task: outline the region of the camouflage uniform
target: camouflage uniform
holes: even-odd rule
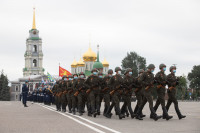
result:
[[[120,106],[121,94],[123,90],[122,86],[123,84],[123,79],[121,75],[119,74],[117,74],[115,75],[111,78],[109,82],[109,86],[111,89],[112,90],[111,93],[113,92],[112,97],[112,103],[107,112],[106,113],[106,117],[110,118],[112,114],[111,115],[111,111],[113,107],[114,105],[115,107],[117,115],[118,113],[119,119],[125,118],[124,117],[122,113],[121,115]],[[121,68],[117,67],[115,68],[115,72],[121,71]]]
[[[167,81],[167,79],[163,69],[167,68],[166,67],[166,65],[162,64],[160,66],[161,71],[156,74],[155,78],[157,85],[156,87],[158,98],[154,107],[155,112],[158,108],[160,104],[161,104],[163,112],[163,117],[167,119],[168,120],[172,118],[172,117],[168,115],[165,105],[165,88]]]
[[[67,104],[66,94],[67,88],[66,81],[62,80],[60,84],[60,88],[62,89],[61,99],[62,111],[65,112],[66,112],[66,108]]]
[[[54,85],[52,90],[54,94],[56,107],[57,109],[57,111],[61,111],[61,98],[59,96],[60,91],[61,93],[61,89],[59,87],[59,81],[57,81],[55,85]]]
[[[131,105],[131,98],[133,91],[133,87],[135,87],[135,79],[132,77],[133,76],[128,74],[129,71],[132,72],[132,69],[128,70],[125,74],[125,75],[123,83],[124,92],[123,93],[122,98],[124,102],[124,103],[121,109],[121,113],[124,114],[125,112],[129,110],[130,113],[132,118],[134,117],[134,115]],[[127,116],[129,115],[128,111],[127,113],[126,112]],[[128,106],[128,110],[127,109]]]
[[[148,67],[148,70],[142,74],[138,80],[141,85],[142,83],[142,85],[144,88],[144,98],[142,102],[142,104],[139,108],[137,112],[137,116],[136,118],[140,120],[142,120],[141,116],[140,118],[143,109],[145,105],[147,102],[148,100],[150,110],[153,117],[153,119],[157,121],[160,117],[158,117],[153,107],[153,101],[152,97],[151,92],[153,88],[154,80],[154,74],[150,71],[153,69],[154,71],[155,66],[152,64],[151,63]]]
[[[84,111],[85,103],[86,99],[85,98],[86,94],[85,90],[86,91],[85,83],[85,79],[84,78],[80,78],[80,76],[74,83],[74,87],[73,87],[75,91],[76,94],[76,91],[78,95],[76,96],[78,101],[78,110],[80,117]]]
[[[69,113],[72,113],[72,101],[73,89],[73,85],[72,81],[68,80],[67,83],[67,92],[66,97],[67,95],[68,109]]]
[[[89,94],[88,93],[91,105],[91,115],[92,113],[95,118],[97,114],[99,111],[100,113],[100,105],[99,107],[100,98],[99,93],[100,95],[100,79],[99,77],[95,75],[92,75],[88,77],[85,83],[87,87],[91,90]]]
[[[134,115],[137,113],[138,109],[142,104],[142,103],[144,96],[144,90],[142,88],[142,84],[138,82],[138,80],[144,71],[145,70],[140,70],[139,76],[137,77],[135,81],[136,83],[135,82],[136,86],[136,89],[134,91],[136,96],[137,102],[136,106],[134,110]],[[141,117],[145,117],[145,114],[144,116],[142,112],[141,114]]]
[[[174,66],[170,67],[170,72],[172,73],[167,76],[168,90],[168,94],[169,98],[166,106],[167,111],[169,110],[171,103],[174,103],[174,106],[177,114],[179,118],[180,119],[184,118],[187,116],[183,116],[180,111],[178,106],[178,102],[176,98],[176,87],[178,84],[178,80],[174,73],[172,71],[173,69],[177,69],[175,68],[177,67]],[[169,88],[172,87],[174,88],[170,90]]]
[[[105,107],[103,113],[105,115],[110,106],[111,97],[110,94],[110,90],[111,90],[108,84],[110,79],[112,78],[110,77],[108,75],[104,77],[102,84],[102,91],[105,104]]]

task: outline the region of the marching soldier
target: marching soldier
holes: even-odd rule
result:
[[[103,73],[101,72],[99,72],[98,75],[100,79],[100,90],[101,90],[99,94],[100,100],[99,101],[99,105],[101,109],[101,104],[103,99],[103,95],[104,95],[102,91],[103,85]],[[100,115],[100,112],[96,113],[99,115]]]
[[[155,78],[157,85],[156,87],[158,98],[154,107],[155,113],[158,108],[160,104],[161,104],[163,112],[163,118],[167,118],[165,119],[168,120],[172,118],[172,116],[169,116],[166,109],[165,104],[165,87],[167,83],[167,79],[165,73],[166,69],[166,65],[164,64],[160,64],[159,69],[160,67],[160,72],[158,72],[155,77]],[[153,117],[151,113],[150,118],[152,118]]]
[[[79,116],[83,115],[84,111],[85,103],[86,92],[84,91],[86,91],[85,82],[85,75],[82,71],[79,75],[79,78],[74,82],[74,86],[73,87],[75,91],[74,96],[75,97],[77,97],[78,101],[78,108]]]
[[[114,105],[115,107],[117,115],[118,113],[119,119],[125,118],[125,117],[122,113],[121,115],[120,106],[120,102],[123,84],[123,79],[121,75],[121,69],[120,67],[116,67],[115,69],[116,75],[115,75],[110,79],[109,84],[109,86],[113,89],[111,89],[112,91],[110,93],[112,97],[112,103],[107,112],[106,115],[107,118],[111,118],[112,114],[111,111]]]
[[[69,113],[72,113],[72,101],[73,89],[73,82],[72,84],[73,76],[71,75],[68,76],[69,80],[67,82],[67,99],[68,105]],[[74,112],[73,113],[75,113],[75,110],[73,110]]]
[[[106,116],[106,113],[110,107],[111,96],[110,95],[111,88],[109,86],[109,82],[112,76],[113,72],[113,70],[111,69],[108,70],[108,75],[103,78],[103,82],[102,85],[103,87],[101,91],[103,94],[104,101],[105,103],[105,107],[103,113],[104,116]]]
[[[87,91],[87,93],[89,96],[90,101],[91,105],[91,115],[92,113],[93,117],[96,117],[97,114],[100,113],[100,104],[99,106],[100,98],[99,94],[100,92],[100,78],[98,76],[98,70],[94,68],[93,70],[92,68],[92,75],[89,76],[85,82],[85,83],[87,87],[88,88],[90,88]]]
[[[67,82],[66,84],[67,80],[67,76],[64,75],[62,78],[62,80],[59,86],[60,86],[60,87],[62,91],[60,98],[61,96],[61,98],[62,112],[66,112],[67,100],[66,100],[67,86]]]
[[[143,120],[141,117],[141,115],[143,108],[147,102],[148,100],[150,110],[152,115],[152,118],[156,121],[162,117],[158,117],[153,107],[153,101],[151,93],[152,88],[153,90],[154,84],[154,74],[153,74],[155,67],[153,64],[151,64],[148,66],[148,70],[142,74],[138,80],[139,80],[139,84],[140,82],[144,88],[144,98],[142,102],[142,104],[139,108],[137,112],[137,114],[136,119]]]
[[[128,115],[129,114],[128,111],[129,109],[130,115],[131,113],[131,118],[134,118],[134,114],[131,106],[131,98],[133,91],[133,87],[135,87],[135,81],[132,75],[133,73],[131,68],[127,68],[124,74],[125,75],[124,80],[123,86],[124,90],[122,97],[122,98],[124,102],[124,103],[121,109],[121,113],[124,114],[125,114],[126,111]],[[128,110],[127,109],[128,106]]]
[[[59,80],[55,82],[57,83],[53,86],[52,90],[53,94],[54,94],[56,107],[57,111],[61,111],[61,100],[60,96],[62,92],[61,88],[59,87],[60,81]]]
[[[136,106],[134,110],[134,116],[136,116],[136,114],[138,110],[138,109],[142,104],[143,99],[144,95],[142,87],[142,84],[138,82],[138,80],[144,71],[145,70],[141,69],[139,70],[139,74],[137,78],[136,79],[136,89],[134,91],[136,96],[137,102]],[[140,116],[141,118],[145,117],[145,114],[144,116],[142,112]]]
[[[176,71],[176,67],[175,66],[171,66],[170,68],[170,72],[172,72],[167,76],[168,90],[168,94],[169,98],[166,106],[167,111],[169,110],[171,103],[174,103],[175,110],[177,114],[179,119],[185,118],[187,116],[182,115],[180,111],[178,106],[178,102],[176,98],[176,87],[178,84],[179,80],[175,75]],[[162,117],[166,118],[165,116]]]

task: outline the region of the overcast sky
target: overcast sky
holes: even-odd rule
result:
[[[200,65],[200,0],[111,0],[26,0],[0,0],[0,69],[3,69],[11,81],[23,76],[22,70],[25,65],[24,56],[26,45],[26,39],[29,35],[29,31],[32,27],[33,11],[33,6],[36,6],[36,27],[40,32],[40,36],[43,42],[43,66],[47,72],[53,75],[58,75],[58,68],[59,64],[71,72],[70,66],[75,56],[77,61],[88,50],[90,37],[91,33],[91,46],[94,52],[96,52],[96,44],[100,44],[100,62],[105,57],[110,64],[110,68],[114,68],[121,65],[121,61],[127,54],[127,52],[134,51],[146,58],[147,64],[152,63],[156,65],[156,69],[155,74],[158,70],[159,63],[165,63],[168,68],[173,64],[177,64],[177,75],[188,74],[194,65]]]

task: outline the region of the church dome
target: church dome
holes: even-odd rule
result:
[[[92,51],[91,47],[89,47],[88,51],[83,54],[83,60],[86,61],[93,61],[94,62],[97,58],[97,57],[96,53]]]
[[[108,67],[109,65],[109,64],[105,58],[104,57],[104,61],[102,63],[104,67]]]
[[[80,59],[77,63],[77,66],[83,66],[81,67],[85,66],[85,64],[81,58]]]
[[[71,65],[71,67],[77,67],[77,63],[75,59],[74,60]]]
[[[103,68],[103,64],[100,62],[95,62],[93,65],[93,70],[94,68],[99,69]]]

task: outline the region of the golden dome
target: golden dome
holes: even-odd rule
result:
[[[81,58],[80,59],[77,63],[77,66],[83,66],[81,67],[85,66],[85,64]]]
[[[71,67],[77,67],[77,63],[75,59],[74,60],[71,65]]]
[[[96,61],[97,57],[96,53],[92,51],[91,47],[89,47],[88,51],[83,54],[83,60],[86,61]]]
[[[109,64],[105,58],[104,57],[104,61],[102,63],[104,67],[108,67],[109,65]]]

